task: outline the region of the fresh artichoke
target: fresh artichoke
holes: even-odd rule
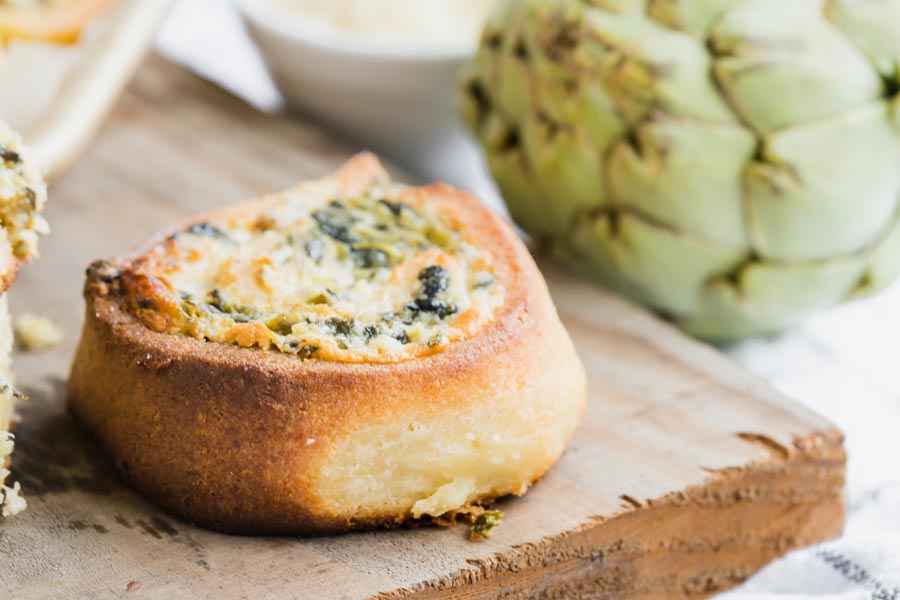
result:
[[[656,309],[695,335],[720,342],[782,329],[817,309],[881,289],[900,275],[900,0],[503,0],[485,29],[479,51],[467,69],[463,87],[465,117],[485,147],[488,163],[514,218],[543,247],[568,264]]]

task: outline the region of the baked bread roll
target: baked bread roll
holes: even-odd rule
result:
[[[414,189],[393,184],[374,156],[359,155],[331,177],[298,185],[289,191],[199,217],[157,237],[128,256],[92,264],[87,273],[85,325],[69,383],[70,408],[116,462],[124,477],[166,509],[188,520],[226,532],[265,534],[316,534],[434,519],[510,494],[521,495],[558,460],[584,413],[586,377],[535,263],[508,225],[469,195],[439,183]]]
[[[6,292],[15,279],[20,264],[36,257],[39,236],[48,233],[48,225],[41,215],[47,196],[47,189],[40,170],[17,134],[0,121],[0,515],[9,517],[24,509],[27,503],[19,496],[19,486],[8,482],[10,457],[14,447],[11,428],[16,399],[20,396],[13,386],[11,370],[11,354],[13,337],[7,302]]]

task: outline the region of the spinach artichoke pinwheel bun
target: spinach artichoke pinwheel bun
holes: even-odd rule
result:
[[[524,494],[561,456],[585,409],[585,375],[534,262],[510,227],[469,195],[439,183],[416,189],[392,183],[375,157],[361,154],[333,175],[266,198],[199,217],[155,238],[128,256],[94,263],[88,270],[86,324],[69,383],[70,407],[117,463],[125,477],[167,509],[191,521],[228,532],[313,534],[379,526],[450,516],[508,494]]]
[[[7,304],[6,292],[15,279],[21,262],[30,260],[37,256],[38,236],[48,233],[49,228],[41,213],[47,198],[47,189],[40,169],[18,135],[0,121],[0,515],[9,517],[24,509],[26,504],[19,494],[19,485],[7,483],[9,462],[14,445],[11,427],[14,415],[14,401],[21,396],[15,389],[11,381],[10,358],[13,337]]]

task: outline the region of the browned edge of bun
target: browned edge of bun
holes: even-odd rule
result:
[[[477,241],[492,252],[506,295],[494,318],[476,336],[450,345],[441,353],[397,363],[384,364],[326,361],[154,332],[123,308],[123,300],[113,282],[95,267],[86,286],[86,321],[69,382],[69,407],[115,461],[124,477],[164,508],[192,522],[231,533],[323,534],[351,529],[391,526],[414,521],[407,510],[338,510],[323,486],[333,451],[377,423],[413,421],[439,423],[449,415],[481,415],[487,421],[519,410],[523,402],[541,403],[539,415],[552,430],[557,393],[566,407],[561,443],[547,443],[529,468],[527,479],[480,495],[477,502],[512,493],[521,494],[557,461],[584,409],[585,375],[570,340],[558,318],[545,283],[527,249],[501,217],[490,212],[468,193],[435,183],[419,191],[453,204],[459,215],[477,229]],[[381,171],[375,158],[362,154],[333,177]],[[127,264],[112,260],[102,268],[121,268]]]

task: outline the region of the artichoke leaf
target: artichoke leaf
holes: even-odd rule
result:
[[[549,36],[554,39],[567,38],[566,47],[549,53],[541,51],[540,45],[527,42],[535,38],[526,35],[517,54],[529,65],[531,73],[531,87],[528,93],[532,96],[532,109],[543,115],[550,121],[557,123],[576,123],[588,136],[600,152],[625,131],[625,122],[618,116],[613,99],[603,85],[592,66],[609,54],[608,50],[599,45],[588,36],[581,35],[582,28],[566,32],[561,29],[555,32],[533,32],[533,35]]]
[[[738,0],[649,0],[648,15],[659,23],[671,28],[678,29],[697,37],[704,37],[715,20],[732,4]]]
[[[598,83],[589,81],[575,83],[576,89],[566,83],[561,83],[546,79],[538,79],[539,92],[537,94],[540,112],[548,117],[551,121],[559,123],[577,123],[600,153],[625,133],[626,128],[624,122],[617,116],[612,99]]]
[[[748,255],[743,248],[733,248],[663,226],[627,212],[617,214],[605,213],[580,220],[572,238],[573,256],[581,269],[591,269],[595,275],[612,287],[638,298],[643,302],[657,309],[673,315],[691,315],[700,309],[701,291],[706,281],[734,270]]]
[[[735,116],[719,94],[710,78],[711,58],[702,41],[682,32],[671,30],[641,17],[630,15],[620,15],[593,10],[586,13],[585,18],[589,33],[600,46],[608,48],[607,55],[596,63],[594,76],[599,77],[614,100],[621,116],[630,124],[636,124],[652,112],[656,111],[713,122],[728,123],[736,122]]]
[[[751,127],[764,134],[792,125],[814,121],[855,108],[881,97],[884,92],[884,84],[868,59],[840,31],[827,21],[822,11],[823,0],[755,0],[734,4],[712,28],[709,44],[716,56],[713,70],[716,80],[732,106]]]
[[[867,254],[869,263],[860,286],[854,292],[854,296],[860,297],[874,294],[886,288],[900,276],[900,212],[884,235]]]
[[[558,125],[538,115],[524,121],[521,136],[526,159],[545,197],[553,200],[547,204],[548,216],[552,221],[553,230],[566,230],[580,212],[604,206],[607,202],[601,166],[601,153],[584,130],[578,127]]]
[[[539,239],[545,235],[559,236],[565,234],[566,226],[562,219],[547,219],[546,214],[552,211],[551,203],[547,201],[528,166],[521,147],[508,142],[509,136],[514,135],[507,124],[502,122],[498,115],[492,115],[484,129],[484,140],[488,165],[514,220],[533,236]]]
[[[825,10],[826,16],[850,38],[869,58],[883,77],[893,80],[895,84],[899,81],[897,69],[900,61],[900,0],[828,0]]]
[[[529,72],[529,65],[523,60],[510,53],[505,53],[499,59],[499,69],[500,75],[496,78],[495,94],[491,99],[498,109],[508,118],[518,121],[524,120],[533,111],[532,94],[531,89],[533,84]]]
[[[869,245],[890,222],[896,210],[900,187],[900,136],[890,124],[888,108],[884,102],[879,102],[812,125],[785,130],[768,138],[763,151],[764,162],[754,162],[747,168],[745,179],[750,235],[758,254],[772,260],[812,260],[855,253]]]
[[[749,131],[733,126],[662,118],[643,123],[636,129],[633,143],[623,139],[613,148],[608,159],[607,170],[611,195],[615,204],[623,206],[690,233],[734,247],[749,249],[749,241],[746,231],[741,176],[746,165],[752,158],[756,149],[756,139]]]
[[[531,93],[531,77],[528,56],[521,33],[524,7],[521,3],[513,2],[503,18],[497,22],[496,12],[486,26],[483,35],[487,42],[484,47],[490,56],[487,68],[482,71],[492,93],[491,102],[508,118],[517,121],[524,119],[530,109]]]
[[[462,70],[459,76],[463,115],[469,125],[474,126],[489,111],[494,109],[494,104],[490,96],[493,94],[493,86],[488,83],[497,79],[494,75],[499,65],[499,59],[496,53],[481,47],[468,64]]]
[[[890,104],[890,116],[895,127],[895,131],[900,135],[900,92],[893,99]],[[900,63],[897,64],[897,73],[898,81],[900,81]]]
[[[464,68],[460,81],[460,91],[458,95],[458,107],[463,120],[474,134],[481,140],[481,127],[490,114],[491,107],[489,98],[476,68],[471,64]]]
[[[648,0],[592,0],[593,5],[603,9],[618,13],[630,13],[643,14],[647,9],[647,4]]]
[[[864,274],[864,256],[860,254],[821,261],[794,263],[751,262],[741,268],[736,277],[722,277],[710,281],[703,287],[703,307],[691,317],[680,320],[678,324],[690,333],[708,340],[723,343],[732,342],[751,334],[774,333],[816,310],[830,306],[845,299],[857,285]]]

